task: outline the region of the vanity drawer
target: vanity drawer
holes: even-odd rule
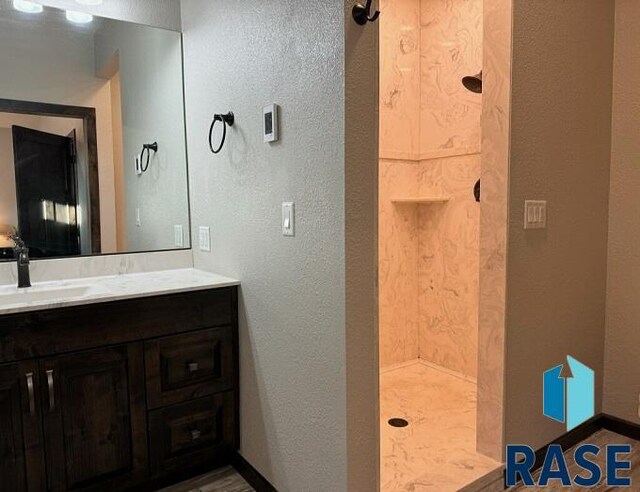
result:
[[[225,392],[208,397],[149,412],[150,458],[152,473],[158,475],[179,468],[195,467],[202,464],[215,461],[221,454],[235,447],[235,425],[234,392]]]
[[[189,334],[178,335],[145,342],[145,355],[148,409],[154,409],[232,389],[234,381],[233,340],[232,327],[222,327]]]

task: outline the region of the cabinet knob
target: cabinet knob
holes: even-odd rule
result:
[[[192,374],[198,371],[199,369],[199,365],[197,362],[193,362],[188,364],[188,369],[191,374]]]
[[[199,440],[202,434],[200,430],[195,429],[191,431],[191,437],[193,441]]]

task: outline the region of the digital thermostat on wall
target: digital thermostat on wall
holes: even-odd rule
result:
[[[279,106],[275,104],[267,106],[263,109],[264,119],[264,130],[263,134],[265,143],[274,142],[279,141]]]

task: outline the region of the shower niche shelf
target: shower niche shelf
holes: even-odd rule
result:
[[[392,203],[397,204],[442,204],[450,201],[452,197],[446,196],[427,196],[425,197],[412,197],[392,198]]]

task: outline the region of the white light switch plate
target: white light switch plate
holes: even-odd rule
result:
[[[174,228],[174,243],[175,247],[179,247],[180,248],[184,247],[184,237],[183,226],[181,225],[175,225]]]
[[[547,213],[547,202],[538,200],[525,200],[524,225],[524,229],[546,229]]]
[[[293,202],[284,202],[282,205],[282,232],[283,236],[290,237],[295,236],[295,206]]]
[[[199,247],[200,251],[206,252],[210,252],[211,250],[210,228],[202,226],[199,229]]]
[[[140,208],[136,208],[135,213],[136,211],[136,225],[137,227],[141,227],[141,213]]]

